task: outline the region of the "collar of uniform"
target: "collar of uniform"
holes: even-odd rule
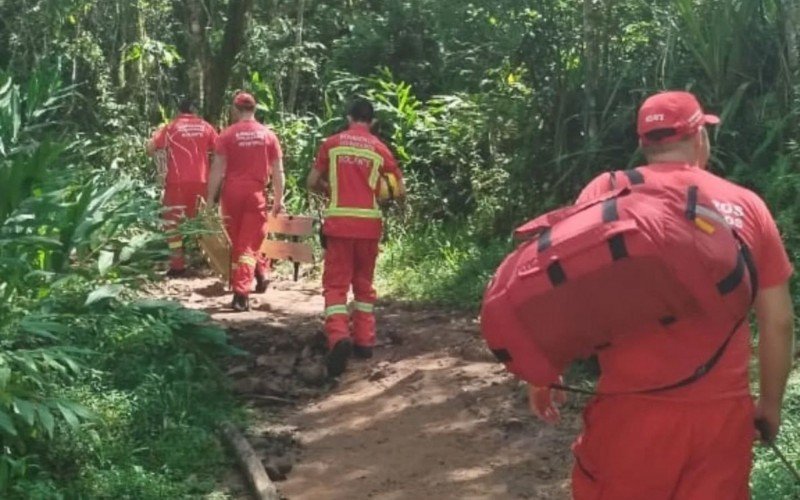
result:
[[[178,116],[178,118],[192,118],[196,116],[192,113],[180,113]]]
[[[348,130],[353,130],[364,131],[368,132],[370,128],[370,125],[366,123],[358,122],[353,122],[349,124]]]

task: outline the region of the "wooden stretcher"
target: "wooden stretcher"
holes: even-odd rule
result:
[[[260,249],[266,258],[291,261],[294,265],[294,281],[298,281],[300,264],[314,264],[313,250],[310,244],[301,240],[313,235],[313,228],[314,218],[309,216],[299,216],[282,214],[276,217],[269,217],[267,224],[267,235]]]
[[[213,271],[223,279],[225,283],[230,283],[230,276],[232,245],[229,237],[225,229],[221,211],[219,208],[215,211],[209,209],[205,201],[201,199],[198,203],[198,218],[200,218],[206,231],[198,237],[198,244],[201,250]]]
[[[300,264],[314,264],[313,250],[311,244],[303,241],[314,233],[314,218],[309,216],[299,216],[282,214],[276,217],[269,217],[266,227],[266,236],[260,248],[260,252],[268,259],[287,260],[294,264],[294,280],[298,281]],[[231,262],[231,242],[224,226],[221,211],[210,211],[204,201],[200,201],[198,216],[207,232],[198,237],[198,243],[212,270],[222,278],[225,283],[229,283]]]

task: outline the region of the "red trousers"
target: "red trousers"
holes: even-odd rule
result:
[[[264,186],[259,183],[247,182],[225,182],[221,198],[221,205],[227,231],[232,243],[231,268],[231,286],[235,294],[248,296],[251,290],[255,273],[266,278],[267,267],[266,262],[259,251],[266,234],[266,201],[264,193]]]
[[[750,397],[692,402],[661,400],[629,396],[608,396],[594,399],[584,411],[584,432],[573,445],[575,460],[572,477],[573,496],[574,500],[710,500],[714,499],[749,500],[749,477],[752,461],[752,448],[754,436],[754,406]]]
[[[207,192],[207,185],[203,183],[173,183],[165,186],[162,204],[168,209],[163,217],[167,221],[166,230],[170,232],[176,232],[180,221],[184,218],[194,218],[197,212],[197,206],[198,198],[205,199]],[[185,268],[185,263],[183,247],[183,238],[178,233],[169,237],[168,242],[171,253],[170,269],[181,270]]]
[[[379,239],[361,239],[332,237],[328,236],[326,242],[323,278],[322,278],[325,302],[325,330],[330,348],[340,340],[351,336],[349,327],[350,317],[347,306],[347,298],[351,285],[354,295],[353,327],[352,338],[356,345],[370,347],[375,344],[375,320],[373,312],[376,294],[372,284],[378,250]]]

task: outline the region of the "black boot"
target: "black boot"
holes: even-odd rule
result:
[[[249,306],[249,299],[246,295],[234,294],[232,304],[231,306],[234,311],[238,312],[249,311],[250,307]]]
[[[346,338],[339,341],[335,344],[328,354],[326,359],[326,363],[329,377],[337,377],[343,373],[346,369],[348,360],[352,353],[353,347],[352,341]]]
[[[170,278],[177,278],[182,277],[186,275],[186,269],[179,269],[171,268],[165,273],[165,277]]]
[[[258,274],[255,275],[256,282],[255,293],[260,294],[265,293],[270,283],[270,282],[265,276]]]
[[[373,357],[373,348],[370,346],[366,346],[354,345],[353,350],[354,357],[360,359],[369,359]]]

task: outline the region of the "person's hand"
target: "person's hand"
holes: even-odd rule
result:
[[[282,201],[280,201],[276,200],[273,204],[271,211],[271,215],[274,217],[278,216],[280,214],[285,211],[285,208]]]
[[[768,443],[773,442],[777,436],[780,429],[781,419],[781,408],[780,404],[772,404],[759,399],[756,408],[755,416],[756,434],[756,439]]]
[[[320,180],[318,185],[319,187],[318,193],[324,197],[326,199],[330,197],[330,186],[328,182],[324,180]]]
[[[557,424],[560,420],[560,416],[559,406],[565,404],[567,400],[565,391],[556,390],[546,387],[542,387],[529,384],[528,390],[529,402],[529,406],[533,414],[540,419],[549,424]]]

